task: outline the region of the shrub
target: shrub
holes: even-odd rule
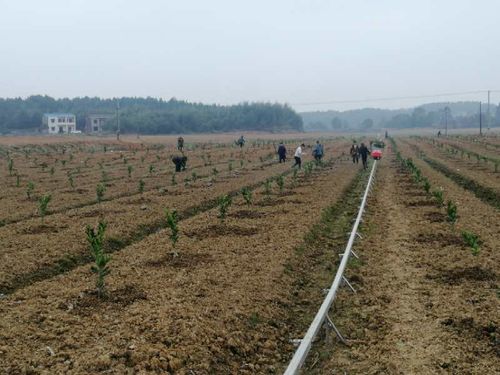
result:
[[[178,222],[179,220],[178,215],[176,210],[171,211],[167,209],[165,212],[166,218],[166,223],[171,232],[169,237],[172,243],[172,247],[175,248],[175,246],[179,238],[179,233]],[[175,251],[174,253],[175,257],[177,254]]]
[[[214,177],[217,177],[218,173],[219,173],[217,169],[217,168],[214,167],[212,170],[212,173]]]
[[[462,237],[464,241],[471,249],[472,254],[475,256],[479,254],[479,236],[471,232],[466,231],[462,231]]]
[[[241,190],[241,193],[247,205],[250,205],[252,202],[252,193],[251,189],[247,187],[243,187]]]
[[[457,220],[458,216],[457,215],[457,206],[450,200],[448,200],[447,203],[447,219],[450,223],[455,224]]]
[[[228,165],[228,170],[230,173],[233,169],[233,165],[232,162],[229,162]]]
[[[16,174],[16,187],[19,187],[20,185],[20,176],[17,172]]]
[[[49,202],[50,202],[52,197],[51,196],[50,194],[46,194],[39,198],[38,203],[38,208],[40,216],[42,220],[42,224],[44,222],[44,218],[47,212]]]
[[[432,194],[435,199],[438,206],[438,207],[442,207],[444,204],[444,195],[442,190],[438,189],[433,191]]]
[[[192,177],[192,181],[195,182],[196,182],[196,181],[198,177],[197,173],[193,171],[191,175]]]
[[[228,209],[232,202],[232,198],[228,195],[223,195],[217,198],[217,204],[219,209],[219,213],[218,217],[223,221],[224,221],[227,215],[227,213]]]
[[[171,179],[171,183],[174,187],[177,183],[176,180],[176,175],[175,171],[172,175]]]
[[[27,189],[26,192],[28,199],[31,199],[31,194],[33,193],[35,186],[33,182],[31,181],[29,181],[27,185]]]
[[[55,170],[53,166],[52,166],[49,171],[51,176],[53,176],[55,172]]]
[[[105,230],[107,225],[105,221],[100,221],[96,230],[88,225],[86,228],[86,233],[91,252],[94,259],[94,263],[91,268],[91,271],[97,275],[96,286],[99,299],[105,295],[105,278],[110,272],[108,264],[111,259],[109,255],[105,254],[103,247]]]
[[[99,203],[103,200],[104,194],[106,190],[105,184],[99,183],[96,188],[96,190],[97,202]]]
[[[128,178],[131,178],[132,170],[133,172],[133,166],[131,165],[129,165],[127,166]]]
[[[143,179],[140,179],[138,185],[138,192],[141,194],[143,194],[145,185],[145,183]]]
[[[155,169],[154,165],[151,164],[149,167],[149,172],[150,176],[154,171]]]

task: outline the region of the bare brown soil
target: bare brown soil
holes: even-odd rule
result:
[[[224,223],[219,222],[216,209],[200,212],[180,222],[181,238],[175,250],[180,254],[174,258],[166,229],[153,233],[113,254],[108,285],[108,297],[100,301],[92,292],[94,276],[86,265],[52,278],[25,287],[0,300],[0,332],[2,344],[0,350],[0,367],[3,372],[16,374],[22,371],[60,373],[92,373],[103,371],[118,373],[136,372],[179,373],[240,373],[273,372],[287,360],[284,349],[289,350],[286,320],[288,303],[293,304],[288,275],[285,279],[285,266],[313,224],[320,220],[321,210],[336,200],[359,170],[346,163],[337,163],[332,167],[316,171],[308,179],[315,187],[299,184],[293,189],[295,194],[272,195],[270,201],[280,201],[276,206],[258,206],[266,199],[258,188],[254,193],[255,204],[247,207],[238,196]],[[232,213],[241,212],[247,210],[259,213],[241,217]],[[290,177],[287,177],[286,191],[290,190]],[[128,221],[138,223],[139,219],[131,216]],[[113,210],[121,210],[119,206],[113,205]],[[127,205],[127,211],[136,205]],[[95,225],[96,218],[88,222]],[[226,191],[235,185],[228,184]],[[78,245],[85,245],[84,239]]]
[[[411,195],[405,187],[410,180],[394,166],[381,164],[375,193],[369,211],[363,239],[357,247],[362,263],[348,269],[348,276],[359,293],[354,295],[347,290],[341,293],[331,313],[333,320],[348,339],[349,346],[341,345],[330,331],[313,349],[304,372],[314,374],[339,373],[380,374],[492,374],[498,372],[499,354],[498,330],[500,305],[498,297],[498,266],[500,262],[498,251],[498,227],[480,225],[479,211],[493,219],[496,214],[493,209],[449,183],[444,178],[421,165],[425,176],[445,187],[445,192],[459,201],[460,227],[478,232],[483,240],[480,256],[473,256],[460,239],[459,228],[452,229],[449,223],[430,219],[440,215],[443,211],[431,205],[408,205]]]

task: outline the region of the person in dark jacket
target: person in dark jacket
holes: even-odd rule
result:
[[[351,147],[350,152],[351,158],[352,156],[353,163],[358,163],[359,161],[359,149],[357,145],[355,144],[354,143]]]
[[[286,162],[286,155],[287,151],[285,146],[282,141],[281,143],[280,141],[277,152],[279,157],[279,163]]]
[[[181,156],[174,156],[172,157],[172,161],[175,165],[175,168],[176,172],[185,171],[186,169],[187,157],[183,155]]]
[[[312,152],[312,154],[317,162],[321,161],[322,157],[323,159],[324,152],[323,145],[317,140]]]
[[[363,144],[365,143],[361,143],[360,147],[358,152],[362,159],[363,167],[365,169],[367,169],[367,159],[370,152],[368,148]]]
[[[184,140],[182,136],[178,138],[177,142],[177,146],[178,150],[182,152],[183,150],[184,144]]]

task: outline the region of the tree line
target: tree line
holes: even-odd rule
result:
[[[303,125],[302,118],[292,109],[286,105],[274,103],[242,103],[235,105],[209,105],[178,100],[174,98],[167,100],[152,98],[142,98],[126,97],[114,99],[105,99],[94,97],[85,97],[56,99],[48,96],[35,95],[27,98],[0,98],[0,133],[6,133],[19,131],[24,132],[40,131],[42,123],[42,117],[44,113],[62,112],[74,113],[77,118],[77,129],[84,130],[85,119],[88,114],[111,114],[115,117],[109,121],[105,128],[109,131],[116,131],[118,115],[120,122],[121,133],[162,134],[237,131],[249,130],[278,132],[285,131],[303,131]]]
[[[321,111],[301,113],[304,120],[304,129],[309,130],[358,130],[413,128],[431,127],[442,128],[447,124],[449,128],[458,128],[475,127],[479,125],[479,102],[458,102],[456,103],[431,103],[411,109],[388,110],[372,108],[368,108],[341,112],[337,111]],[[500,106],[491,105],[489,119],[486,110],[486,105],[482,109],[481,119],[483,126],[500,126]]]

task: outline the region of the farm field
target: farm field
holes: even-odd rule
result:
[[[186,138],[187,171],[175,173],[170,157],[177,153],[174,137],[147,137],[116,140],[67,138],[1,139],[0,165],[0,202],[5,209],[0,213],[0,371],[7,374],[126,373],[220,374],[283,373],[294,352],[293,340],[302,338],[332,281],[369,174],[347,156],[352,138],[323,138],[326,157],[321,166],[311,162],[311,147],[317,138],[306,133],[281,136],[252,135],[243,149],[234,146],[230,135]],[[327,329],[313,345],[302,373],[361,373],[484,374],[497,372],[500,353],[498,333],[500,298],[498,285],[500,232],[500,171],[495,171],[495,146],[485,148],[467,138],[399,137],[387,146],[381,161],[356,249],[360,259],[351,261],[346,274],[358,293],[354,294],[343,288],[329,314],[347,338],[349,345],[340,344]],[[110,257],[106,296],[100,298],[95,291],[96,275],[89,270],[93,262],[84,228],[95,227],[101,219],[107,222],[103,249]],[[293,173],[291,161],[281,164],[276,161],[276,139],[284,139],[290,155],[303,139],[307,145],[303,169]],[[179,237],[174,247],[164,210],[178,212]],[[233,197],[225,218],[221,218],[221,196]],[[40,212],[39,198],[51,194],[46,214]],[[476,246],[465,240],[463,232],[478,236]],[[467,157],[461,150],[486,156],[487,160]],[[436,191],[440,191],[444,206],[438,208]],[[452,214],[448,201],[456,206],[457,217]],[[241,189],[252,193],[248,203]],[[102,197],[97,194],[98,186],[104,187]],[[495,145],[496,138],[483,140]]]

